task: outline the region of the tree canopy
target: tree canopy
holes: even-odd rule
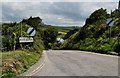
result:
[[[42,22],[42,19],[39,17],[32,17],[31,15],[31,17],[27,19],[24,19],[20,22],[25,23],[35,28],[35,29],[39,28],[37,27],[40,26]]]

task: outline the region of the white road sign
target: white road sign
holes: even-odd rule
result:
[[[113,26],[114,24],[114,20],[112,18],[108,18],[106,22],[107,25],[109,26]]]
[[[33,38],[32,37],[28,38],[30,37],[19,37],[19,42],[22,43],[33,42]]]
[[[36,32],[36,30],[32,27],[30,28],[29,28],[27,32],[30,36],[34,36]]]

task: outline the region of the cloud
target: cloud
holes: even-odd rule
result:
[[[56,18],[60,20],[64,18],[58,17],[60,18]]]
[[[25,18],[29,18],[31,16],[38,16],[43,19],[43,22],[47,24],[58,25],[74,26],[75,25],[79,26],[83,26],[85,22],[86,18],[88,18],[91,13],[97,9],[101,8],[105,8],[109,12],[114,9],[117,8],[117,4],[119,3],[115,2],[103,2],[105,3],[101,2],[54,2],[50,1],[52,2],[4,2],[2,6],[2,18],[3,22],[8,21],[16,21],[18,22]]]
[[[119,0],[2,0],[2,2],[117,2]]]

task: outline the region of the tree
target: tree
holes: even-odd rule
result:
[[[20,22],[25,23],[35,28],[36,30],[40,24],[41,26],[41,23],[43,23],[41,18],[39,17],[32,17],[32,16],[28,19],[24,19]]]
[[[90,24],[92,24],[99,20],[106,20],[109,16],[109,15],[106,10],[107,9],[100,8],[102,9],[99,9],[95,11],[91,14],[89,18],[86,19],[86,21],[85,25]]]
[[[56,40],[58,33],[54,28],[46,28],[48,29],[44,30],[44,33],[43,38],[44,44],[46,47],[47,48],[48,48],[50,43],[54,43]]]

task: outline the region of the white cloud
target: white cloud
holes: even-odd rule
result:
[[[118,2],[118,0],[0,0],[3,2]]]
[[[60,17],[56,18],[60,20],[62,19],[64,19]]]

